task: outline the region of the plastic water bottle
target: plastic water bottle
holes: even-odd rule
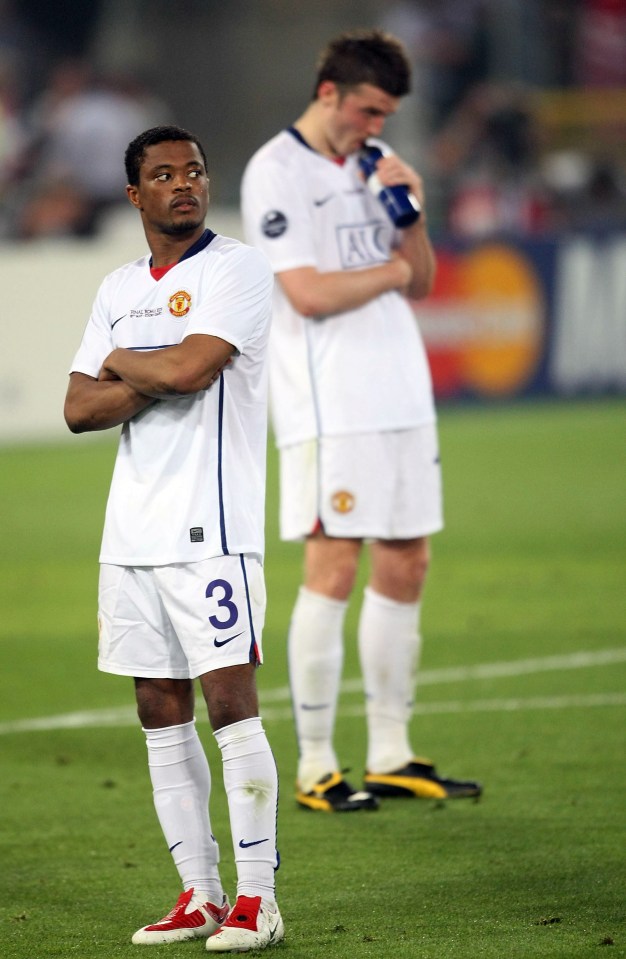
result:
[[[399,228],[405,228],[416,222],[420,215],[421,209],[419,202],[406,185],[383,186],[376,172],[376,162],[385,155],[382,148],[369,140],[359,153],[358,162],[365,177],[367,185],[373,195],[379,199],[395,226]]]

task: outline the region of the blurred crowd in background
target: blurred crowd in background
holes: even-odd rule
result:
[[[391,0],[377,3],[345,4],[345,20],[341,19],[341,2],[324,38],[346,28],[380,26],[390,30],[405,42],[414,66],[414,90],[386,133],[399,151],[422,172],[427,185],[433,233],[449,237],[474,238],[502,232],[538,236],[569,230],[603,230],[626,228],[626,0]],[[95,57],[96,39],[106,25],[110,50],[115,50],[116,9],[162,27],[167,34],[164,6],[155,0],[151,7],[140,0],[102,0],[87,4],[63,0],[0,0],[0,240],[24,242],[43,237],[96,236],[109,213],[125,203],[122,155],[129,140],[146,127],[169,122],[184,124],[178,104],[182,92],[161,71],[167,36],[151,47],[136,36],[139,68],[133,69],[132,43],[125,36],[127,55],[121,68],[115,56]],[[181,0],[169,7],[188,23],[212,10],[216,19],[227,15],[209,0]],[[256,0],[256,14],[280,31],[281,0]],[[298,90],[292,108],[283,100],[280,125],[264,130],[263,139],[294,118],[303,104]],[[180,74],[181,88],[202,99],[201,83],[183,63]],[[239,155],[234,155],[230,166],[240,167],[262,140],[244,141]],[[514,77],[503,61],[514,47],[524,68]],[[226,6],[232,19],[240,6],[253,16],[248,0],[235,0]],[[305,79],[309,91],[318,46],[310,50]],[[258,76],[254,102],[262,110],[263,76]],[[222,202],[237,203],[233,186],[223,189]],[[289,16],[304,3],[292,0]]]
[[[141,130],[168,120],[169,111],[151,98],[133,76],[97,76],[85,60],[67,59],[54,66],[43,89],[23,111],[5,112],[6,135],[2,171],[3,232],[5,236],[25,240],[41,236],[60,235],[93,236],[109,210],[125,200],[123,157],[127,145]]]

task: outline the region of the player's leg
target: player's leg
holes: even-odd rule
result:
[[[197,732],[193,712],[193,688],[191,680],[136,679],[135,683],[139,717],[145,733],[155,809],[168,847],[179,874],[184,890],[172,911],[162,919],[137,931],[133,937],[134,944],[177,941],[193,938],[205,938],[218,928],[227,916],[229,906],[223,891],[218,869],[219,847],[213,835],[209,815],[211,777],[206,755]]]
[[[257,661],[220,668],[204,673],[200,679],[216,741],[221,751],[223,767],[223,779],[227,797],[234,854],[237,871],[237,900],[219,931],[207,938],[207,951],[243,951],[265,947],[284,938],[284,930],[275,895],[275,873],[280,862],[276,844],[278,788],[277,768],[259,714],[255,675]]]
[[[227,797],[234,853],[237,870],[237,896],[258,897],[271,902],[275,901],[275,872],[278,867],[278,853],[276,848],[278,781],[276,764],[259,715],[255,681],[255,664],[229,667],[205,674],[200,680],[214,728],[214,734],[222,755],[224,785]]]
[[[146,738],[148,761],[156,812],[168,847],[181,879],[183,891],[173,910],[164,918],[137,931],[132,939],[137,944],[159,943],[208,936],[223,920],[227,912],[218,871],[219,851],[211,829],[208,811],[210,776],[207,760],[195,727],[193,689],[185,657],[178,643],[160,597],[152,570],[102,565],[99,595],[100,630],[99,665],[102,670],[135,677],[138,712]]]
[[[326,811],[350,811],[375,807],[376,803],[369,795],[353,789],[343,778],[333,744],[335,721],[343,661],[343,624],[349,596],[354,584],[362,541],[355,539],[330,538],[319,531],[307,539],[305,546],[305,577],[292,614],[288,640],[288,652],[290,683],[299,750],[297,796],[299,804],[311,809]]]
[[[355,503],[354,451],[349,443],[352,438],[334,437],[299,444],[280,451],[280,518],[281,538],[288,540],[305,540],[305,575],[292,614],[288,638],[289,674],[299,751],[297,801],[307,808],[326,811],[345,811],[376,807],[374,797],[357,792],[343,779],[333,742],[336,712],[343,661],[343,625],[348,599],[353,588],[361,547],[361,538],[350,525]]]
[[[420,628],[421,601],[430,559],[428,537],[443,527],[441,476],[436,428],[429,424],[415,429],[382,434],[372,442],[371,448],[385,465],[385,495],[372,502],[372,515],[378,524],[376,540],[371,547],[372,572],[362,607],[359,626],[359,648],[366,695],[368,746],[366,788],[378,795],[409,795],[445,797],[476,796],[481,790],[476,783],[441,779],[428,761],[415,761],[409,735],[409,729],[421,647]]]
[[[414,758],[409,738],[409,722],[411,717],[421,643],[419,627],[421,595],[429,560],[429,544],[427,538],[371,543],[371,577],[363,598],[358,629],[358,642],[361,667],[364,682],[368,736],[367,769],[370,773],[393,770],[404,766]]]
[[[159,573],[164,601],[184,651],[191,675],[198,677],[207,706],[210,721],[222,754],[223,776],[228,800],[231,829],[238,875],[238,896],[258,897],[274,906],[274,873],[277,866],[276,825],[278,783],[276,765],[260,719],[255,673],[262,660],[262,633],[265,615],[266,598],[263,568],[257,556],[230,555],[163,570]]]
[[[306,540],[304,562],[305,574],[291,618],[288,640],[289,675],[299,752],[298,773],[298,791],[307,795],[322,778],[338,772],[338,762],[333,743],[335,720],[343,662],[343,627],[348,599],[354,583],[361,543],[355,540],[331,539],[319,532]]]
[[[372,576],[364,597],[358,631],[360,657],[365,689],[368,737],[367,770],[364,779],[365,788],[380,797],[407,796],[422,798],[461,798],[480,796],[481,788],[476,782],[451,779],[439,775],[430,760],[415,757],[410,741],[409,728],[417,679],[421,640],[419,628],[421,596],[429,560],[428,542],[425,537],[412,540],[372,543]]]

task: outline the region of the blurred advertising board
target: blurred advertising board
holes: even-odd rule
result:
[[[473,243],[442,243],[437,246],[438,268],[433,294],[413,306],[424,337],[438,400],[501,400],[537,394],[569,396],[626,392],[626,233],[601,236],[573,235],[551,239],[495,239]]]

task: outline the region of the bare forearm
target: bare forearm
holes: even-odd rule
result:
[[[409,280],[410,270],[405,261],[397,259],[376,266],[361,270],[320,273],[312,268],[305,268],[279,274],[279,279],[284,290],[295,309],[304,316],[310,317],[324,316],[359,308],[378,296],[391,290],[403,289]]]
[[[158,399],[189,395],[206,389],[217,379],[221,372],[230,362],[233,351],[233,346],[218,337],[197,334],[189,337],[177,345],[143,353],[121,348],[115,349],[104,361],[103,370],[118,377],[139,393]]]
[[[130,419],[139,412],[156,401],[152,398],[141,394],[122,381],[110,379],[100,381],[78,374],[73,374],[65,403],[64,414],[67,425],[72,432],[79,433],[104,430],[118,426]]]
[[[166,396],[172,396],[176,394],[171,381],[171,363],[167,361],[166,354],[169,350],[155,350],[144,353],[118,348],[113,351],[105,360],[103,364],[103,370],[118,377],[134,391],[155,398]]]

